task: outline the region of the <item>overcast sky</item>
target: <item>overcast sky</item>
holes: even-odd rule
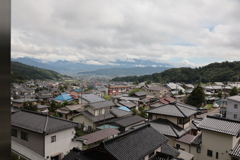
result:
[[[229,61],[240,61],[240,0],[125,0],[60,0],[40,0],[36,1],[30,0],[12,0],[12,58],[25,57],[32,57],[44,60],[56,60],[83,61],[90,64],[111,64],[118,60],[125,60],[140,59],[173,64],[176,66],[196,66],[203,65],[214,62]]]

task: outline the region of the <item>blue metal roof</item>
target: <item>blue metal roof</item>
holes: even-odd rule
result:
[[[100,129],[104,129],[109,128],[118,129],[119,127],[107,124],[105,125],[103,125],[96,128]]]
[[[53,99],[55,100],[66,101],[70,101],[74,100],[72,97],[66,94],[62,94]]]
[[[78,92],[82,92],[82,90],[80,89],[74,89],[74,91]]]
[[[117,108],[125,111],[131,111],[131,110],[124,106],[120,107]]]

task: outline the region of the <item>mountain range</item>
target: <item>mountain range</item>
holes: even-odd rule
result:
[[[172,65],[164,63],[158,63],[147,60],[142,60],[134,59],[130,61],[123,61],[119,60],[113,63],[113,65],[99,65],[87,64],[83,62],[75,62],[63,60],[59,60],[54,62],[48,61],[50,62],[44,62],[41,60],[33,58],[26,57],[22,57],[22,58],[11,59],[12,61],[16,61],[24,64],[36,67],[55,71],[59,73],[69,75],[81,73],[82,74],[91,74],[104,75],[105,72],[107,74],[105,75],[115,76],[120,75],[124,76],[133,75],[138,75],[151,74],[156,72],[160,72],[162,71],[173,67]],[[116,69],[118,69],[119,73],[120,74],[116,74]],[[106,70],[101,70],[103,69],[108,69]]]

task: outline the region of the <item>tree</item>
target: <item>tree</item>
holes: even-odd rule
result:
[[[22,108],[28,110],[33,111],[37,111],[38,110],[37,105],[35,105],[31,102],[28,101],[23,103]]]
[[[199,85],[196,87],[195,87],[189,96],[187,100],[187,104],[195,106],[199,108],[205,100],[205,94],[201,86]]]
[[[232,88],[230,92],[230,96],[238,95],[238,90],[236,86]]]
[[[220,98],[222,98],[222,92],[219,91],[217,96]]]
[[[131,96],[135,94],[137,92],[143,91],[142,90],[138,88],[136,88],[132,89],[131,91],[129,91],[128,95]]]
[[[111,100],[111,96],[107,95],[104,95],[103,98],[109,101]]]
[[[183,95],[184,94],[182,90],[180,89],[178,92],[179,95]]]

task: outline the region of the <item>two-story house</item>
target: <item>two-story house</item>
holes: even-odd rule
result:
[[[73,150],[67,155],[63,159],[63,160],[86,159],[111,160],[150,160],[148,159],[157,160],[162,160],[172,159],[178,157],[179,153],[176,149],[167,146],[168,139],[164,136],[158,132],[149,125],[145,125],[124,133],[108,140],[103,141],[98,145],[89,149],[82,151]],[[169,155],[165,152],[167,148],[167,152],[171,152],[172,155]]]
[[[21,110],[11,116],[11,125],[12,129],[11,132],[12,140],[11,147],[14,152],[33,160],[59,160],[68,152],[74,147],[78,147],[81,148],[80,143],[76,142],[72,140],[75,134],[75,129],[78,125],[78,123],[58,118],[35,112],[25,110]]]
[[[240,96],[238,95],[235,96],[227,97],[227,102],[226,113],[226,117],[227,119],[231,119],[240,121]]]
[[[240,121],[238,121],[227,119],[211,116],[207,116],[199,123],[198,127],[202,129],[202,144],[201,144],[197,154],[196,157],[198,157],[197,160],[210,160],[214,159],[225,160],[239,160],[240,158],[240,150],[239,146],[240,136]]]
[[[146,113],[148,113],[149,122],[153,128],[157,130],[162,134],[168,137],[169,139],[169,144],[173,146],[175,146],[175,139],[181,138],[183,135],[188,134],[186,133],[195,135],[197,134],[197,130],[191,126],[192,124],[192,120],[194,119],[194,115],[198,112],[196,107],[181,103],[176,102],[172,102],[152,109],[147,110]]]
[[[84,109],[85,110],[80,113],[73,116],[72,115],[72,119],[75,123],[76,122],[83,124],[85,126],[89,126],[94,130],[99,126],[105,123],[103,122],[105,121],[115,117],[110,111],[115,105],[113,102],[104,100],[105,101],[100,101],[87,104],[86,105],[84,108]]]

